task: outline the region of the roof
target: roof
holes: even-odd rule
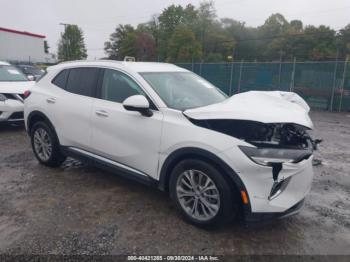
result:
[[[64,62],[54,66],[63,68],[67,67],[86,66],[111,66],[111,67],[115,66],[119,68],[123,68],[131,70],[135,72],[187,72],[187,70],[177,66],[173,64],[166,63],[150,62],[128,62],[120,61],[106,60],[90,61],[83,60],[79,61]]]
[[[2,61],[0,61],[0,65],[11,65],[9,63]]]
[[[15,30],[6,28],[0,27],[0,31],[12,33],[17,34],[29,36],[39,38],[46,38],[46,36],[32,33],[28,32]]]

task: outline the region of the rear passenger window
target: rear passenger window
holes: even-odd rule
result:
[[[63,89],[65,89],[66,82],[68,74],[68,70],[64,70],[62,71],[53,79],[52,83],[57,86]]]
[[[85,96],[94,97],[99,75],[100,69],[96,68],[75,68],[69,70],[69,73],[66,88],[67,91],[72,93],[81,95]]]

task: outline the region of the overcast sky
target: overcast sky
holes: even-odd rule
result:
[[[178,4],[185,5],[190,3],[198,7],[200,0],[102,0],[0,0],[0,27],[4,27],[46,35],[52,52],[56,52],[58,40],[63,27],[59,25],[60,22],[76,24],[83,29],[87,48],[90,59],[100,58],[104,56],[103,45],[118,24],[124,24],[128,23],[134,25],[148,20],[154,14],[158,14],[166,7],[172,4]],[[254,26],[261,25],[268,16],[277,12],[282,13],[288,20],[299,19],[305,24],[318,25],[322,24],[330,26],[335,29],[339,29],[350,23],[350,0],[344,0],[229,0],[214,0],[219,18],[227,17],[246,22],[247,25]]]

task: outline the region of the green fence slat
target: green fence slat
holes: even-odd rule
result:
[[[177,65],[200,75],[229,95],[230,89],[232,94],[236,94],[240,86],[240,92],[255,90],[267,91],[272,90],[289,91],[293,78],[293,62],[236,62],[232,63],[183,63]],[[296,62],[295,65],[293,91],[297,93],[307,101],[311,108],[316,109],[331,110],[332,92],[334,89],[333,106],[333,110],[337,111],[341,102],[341,111],[350,111],[350,65],[348,65],[344,76],[344,71],[345,61],[331,62]],[[232,68],[232,81],[230,81],[231,75]],[[240,75],[241,65],[242,67],[241,77]],[[337,67],[334,66],[337,62]]]

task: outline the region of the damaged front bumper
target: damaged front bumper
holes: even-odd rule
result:
[[[312,166],[313,154],[296,163],[289,162],[285,163],[281,163],[280,170],[278,170],[278,176],[274,178],[274,167],[269,165],[261,165],[254,162],[249,158],[238,147],[234,147],[220,153],[220,157],[231,166],[231,167],[239,177],[244,185],[249,200],[248,203],[243,204],[245,219],[248,223],[261,220],[270,220],[276,218],[282,218],[296,214],[300,210],[303,201],[310,190],[313,176],[313,170]]]
[[[251,225],[260,224],[258,225],[271,223],[273,221],[279,219],[283,219],[297,214],[300,212],[304,205],[305,199],[303,199],[290,208],[283,212],[275,212],[277,213],[271,212],[258,212],[252,213],[254,212],[248,212],[245,214],[244,221],[248,226]]]

